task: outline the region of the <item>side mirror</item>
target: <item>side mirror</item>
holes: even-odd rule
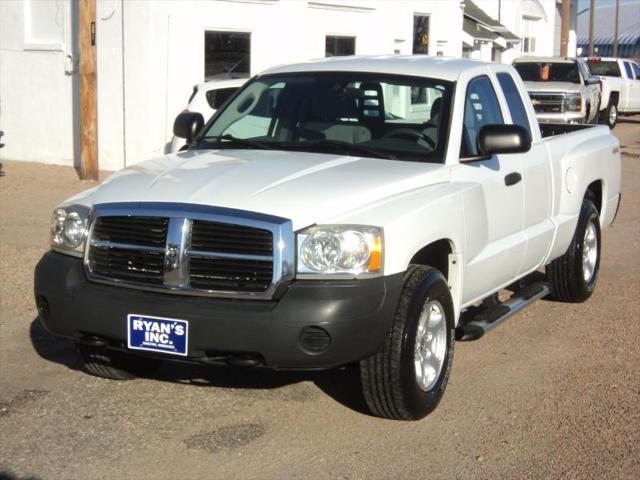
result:
[[[173,132],[175,136],[186,139],[186,140],[189,145],[197,133],[201,130],[204,125],[204,118],[200,113],[187,111],[179,114],[174,121]]]
[[[595,77],[590,77],[585,80],[585,84],[588,85],[592,85],[599,84],[600,82],[599,78]]]
[[[481,127],[477,140],[478,154],[488,156],[495,154],[522,153],[530,150],[531,144],[531,136],[528,130],[519,125],[496,124],[492,124]]]

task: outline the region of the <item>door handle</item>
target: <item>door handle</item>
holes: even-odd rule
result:
[[[514,185],[518,183],[522,180],[522,175],[518,172],[512,172],[504,177],[504,181],[506,186],[510,186]]]

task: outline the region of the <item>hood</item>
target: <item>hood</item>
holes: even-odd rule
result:
[[[564,82],[534,82],[528,81],[524,83],[527,91],[531,93],[535,92],[564,93],[571,93],[575,92],[579,93],[581,91],[582,85],[578,83]]]
[[[296,229],[315,223],[327,222],[332,218],[366,206],[386,198],[433,184],[448,181],[448,171],[444,165],[302,152],[258,150],[231,150],[201,151],[193,150],[173,155],[169,155],[135,165],[114,174],[92,192],[91,199],[92,204],[119,202],[177,202],[226,207],[269,214],[291,219]]]

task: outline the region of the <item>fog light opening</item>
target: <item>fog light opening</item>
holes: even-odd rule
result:
[[[302,349],[306,352],[312,354],[319,354],[327,351],[331,344],[331,336],[325,329],[315,326],[310,326],[303,329],[300,336],[300,344]]]

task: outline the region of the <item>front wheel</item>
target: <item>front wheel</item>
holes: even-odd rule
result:
[[[405,275],[404,286],[394,318],[393,326],[380,350],[375,355],[360,362],[361,382],[364,396],[368,406],[375,415],[391,419],[416,420],[424,417],[436,408],[444,393],[451,370],[454,347],[454,310],[450,292],[446,280],[438,270],[424,266],[410,266]]]
[[[118,351],[110,351],[106,349],[82,344],[78,344],[77,346],[83,360],[84,370],[91,375],[114,380],[128,380],[140,377],[145,377],[151,375],[157,371],[163,362],[158,359],[147,357],[138,357],[122,353]]]

